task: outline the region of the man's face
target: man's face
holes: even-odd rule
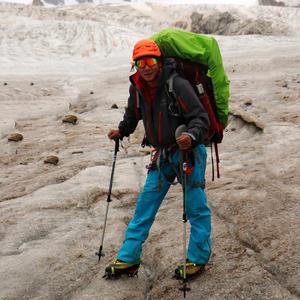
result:
[[[140,59],[139,59],[137,63],[136,62],[138,72],[139,72],[141,76],[145,81],[149,82],[153,81],[157,79],[160,73],[162,65],[160,61],[156,58],[150,57],[144,57]]]

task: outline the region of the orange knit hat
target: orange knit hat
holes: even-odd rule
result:
[[[132,58],[134,60],[135,60],[141,57],[146,56],[152,56],[159,57],[161,56],[161,52],[158,46],[153,40],[148,39],[145,39],[138,41],[134,46]]]

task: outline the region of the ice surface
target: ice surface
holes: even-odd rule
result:
[[[182,20],[190,26],[190,14],[195,11],[208,15],[213,11],[234,13],[243,19],[265,19],[271,23],[271,36],[259,35],[215,36],[220,45],[226,70],[231,81],[231,104],[254,115],[266,124],[264,132],[232,115],[220,148],[221,164],[221,179],[211,183],[210,154],[207,163],[207,189],[208,201],[213,213],[213,253],[209,270],[201,277],[190,283],[189,299],[199,299],[199,295],[206,299],[299,299],[299,247],[300,111],[299,8],[283,7],[261,7],[254,5],[225,5],[221,3],[197,5],[185,4],[168,6],[157,3],[114,2],[102,1],[98,5],[92,4],[41,7],[28,5],[0,3],[0,299],[121,299],[177,299],[182,296],[178,290],[180,283],[171,279],[175,267],[182,259],[182,195],[179,185],[173,186],[158,214],[148,240],[144,245],[143,260],[139,278],[110,282],[102,279],[105,265],[113,259],[122,241],[124,231],[132,215],[137,196],[142,187],[146,174],[145,166],[149,161],[148,148],[142,149],[140,145],[144,130],[140,125],[128,142],[127,138],[118,154],[104,246],[105,256],[98,265],[94,252],[98,250],[102,231],[113,156],[114,144],[106,138],[108,130],[116,126],[121,119],[127,102],[132,47],[135,41]],[[67,113],[78,116],[78,123],[74,125],[61,122]],[[19,132],[25,138],[20,142],[7,142],[8,134]],[[59,158],[58,165],[44,164],[44,158],[52,154]],[[118,105],[119,109],[110,109],[113,103]]]

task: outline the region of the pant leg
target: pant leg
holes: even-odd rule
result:
[[[211,233],[211,214],[210,209],[208,206],[205,191],[203,187],[194,187],[205,183],[206,156],[206,150],[204,145],[198,145],[196,149],[198,158],[195,156],[195,164],[193,172],[188,178],[187,183],[187,197],[186,201],[187,217],[191,226],[190,237],[187,256],[190,261],[199,264],[206,264],[208,261],[211,254],[211,241],[210,237]]]
[[[211,252],[211,242],[210,238],[211,230],[211,213],[207,203],[205,191],[201,185],[204,185],[205,181],[206,157],[206,150],[204,145],[199,145],[196,147],[197,155],[194,159],[194,168],[193,173],[189,176],[187,176],[186,213],[191,226],[190,236],[188,248],[187,257],[190,261],[199,264],[205,264],[208,262]],[[180,154],[179,149],[172,157],[173,163],[179,168]]]
[[[149,232],[161,203],[170,187],[170,183],[163,177],[160,178],[161,185],[159,191],[158,188],[159,173],[157,170],[153,170],[148,173],[143,192],[141,192],[138,198],[134,215],[127,228],[124,241],[122,246],[118,253],[117,258],[127,262],[135,262],[140,261],[142,250],[142,244],[147,239]]]

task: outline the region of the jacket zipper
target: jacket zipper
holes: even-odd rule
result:
[[[162,136],[161,127],[162,117],[162,113],[161,110],[158,114],[158,140],[160,145],[162,142]]]

